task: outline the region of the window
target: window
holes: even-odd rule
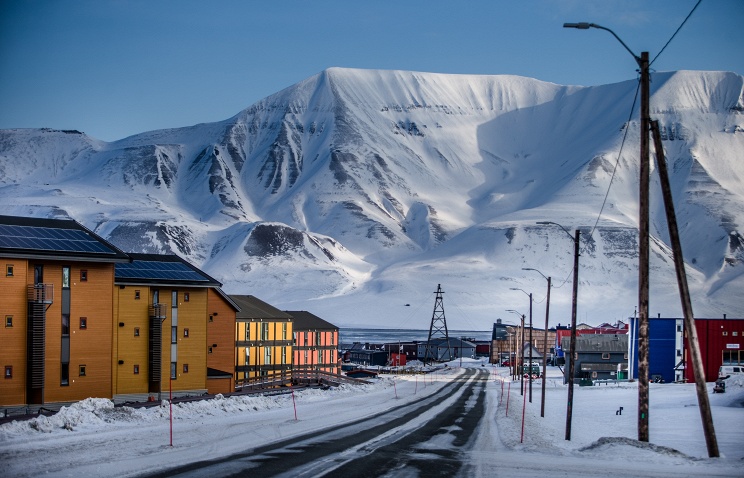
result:
[[[732,334],[732,336],[738,336],[738,331],[733,331]]]
[[[176,371],[177,369],[177,362],[171,362],[170,371],[170,378],[172,379],[176,379],[177,377]]]
[[[69,314],[62,314],[62,321],[61,328],[63,337],[64,336],[69,336],[70,332],[70,319]]]
[[[8,277],[12,277],[14,274],[14,266],[11,264],[6,264],[6,276]]]
[[[261,326],[261,340],[268,340],[269,336],[269,324],[267,323],[262,323]]]
[[[266,364],[270,364],[271,362],[271,347],[264,347],[265,357],[264,363]]]
[[[678,349],[676,351],[676,356],[681,357],[682,355],[682,350]]]
[[[134,335],[135,337],[139,337],[140,335],[140,329],[139,327],[135,327],[134,330]]]
[[[246,362],[248,362],[250,357],[250,349],[251,348],[247,347],[245,349],[245,356]]]
[[[133,373],[136,375],[138,375],[140,369],[138,364],[135,364],[133,367]]]
[[[140,300],[141,294],[140,295],[140,290],[135,290],[134,293],[135,294],[134,299],[136,300]]]
[[[173,308],[177,308],[178,306],[178,292],[177,290],[173,290],[172,292],[171,301],[171,307]]]
[[[187,368],[189,367],[188,364],[183,364],[183,373],[188,373],[189,369]]]
[[[308,363],[308,350],[305,350],[304,353],[304,363]]]
[[[189,337],[189,330],[188,328],[184,328],[183,331],[183,336],[187,338]]]
[[[724,336],[728,336],[728,331],[723,331],[722,334]]]
[[[12,379],[12,366],[10,366],[6,365],[4,375],[5,379]]]
[[[62,269],[62,287],[65,288],[69,288],[70,286],[70,267],[68,266],[63,266]]]
[[[246,324],[245,333],[245,340],[248,341],[250,340],[250,324]]]
[[[316,346],[320,346],[321,344],[321,333],[320,333],[317,331],[316,330],[314,334],[315,336],[316,342]]]
[[[87,317],[80,317],[80,327],[78,327],[82,330],[83,329],[87,329]]]
[[[287,323],[283,323],[282,326],[282,340],[286,340],[287,338]]]
[[[184,302],[189,302],[190,298],[190,294],[188,293],[184,293]]]
[[[208,354],[212,354],[213,352],[213,350],[211,346],[209,346],[208,349]]]
[[[297,332],[293,332],[293,345],[297,346]]]
[[[308,345],[308,333],[306,330],[304,333],[304,341],[303,345]]]
[[[172,326],[171,329],[171,343],[173,344],[177,344],[177,326]]]
[[[5,320],[5,327],[12,327],[13,325],[13,316],[11,315],[6,315]]]
[[[152,291],[153,303],[153,305],[157,305],[159,302],[159,289],[158,291],[157,289]]]
[[[84,377],[82,376],[86,376],[86,365],[79,365],[79,376]]]
[[[61,366],[61,385],[65,385],[63,386],[69,385],[69,363],[62,363]]]
[[[335,333],[332,331],[330,334],[330,345],[334,345],[334,337]]]
[[[88,279],[88,275],[87,270],[81,270],[80,273],[80,281],[82,282],[86,282]]]
[[[286,364],[286,347],[282,347],[282,355],[281,362],[282,364]]]
[[[609,360],[610,358],[610,353],[602,353],[602,359],[605,360]]]
[[[213,316],[211,313],[209,316],[209,322],[213,322]]]

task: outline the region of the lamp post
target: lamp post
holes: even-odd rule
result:
[[[564,28],[588,29],[593,28],[604,30],[612,34],[633,57],[638,64],[641,77],[641,115],[639,207],[639,289],[638,312],[638,378],[639,382],[638,413],[638,440],[649,442],[648,417],[649,402],[648,373],[649,340],[648,336],[649,288],[649,179],[650,172],[649,155],[649,130],[651,126],[649,107],[650,93],[650,81],[648,52],[643,52],[638,57],[611,29],[592,23],[583,22],[579,23],[564,23]],[[703,376],[693,361],[700,410],[709,456],[718,457],[719,453]],[[689,297],[685,297],[687,288],[685,284],[680,284],[680,291],[685,319],[685,323],[690,325],[692,349],[694,359],[696,355],[697,341]],[[672,244],[675,250],[675,265],[677,269],[678,281],[683,282],[680,278],[684,273],[680,246]],[[667,211],[667,218],[670,224],[670,236],[675,236],[670,223],[674,222],[676,230],[676,219],[671,219]],[[659,139],[657,146],[657,157],[664,154]],[[671,196],[668,202],[664,200],[671,208]]]
[[[529,344],[530,342],[529,352],[529,402],[532,403],[532,364],[533,356],[532,351],[533,347],[532,328],[533,330],[532,317],[532,306],[533,302],[532,293],[528,293],[522,289],[518,288],[511,288],[511,290],[519,290],[528,295],[530,303],[529,308]],[[522,372],[524,376],[524,371],[522,371]]]
[[[649,372],[648,355],[649,273],[649,177],[650,173],[649,156],[649,128],[650,124],[649,103],[650,78],[649,73],[649,52],[642,52],[640,58],[610,29],[593,23],[581,22],[579,23],[564,23],[564,28],[573,28],[585,30],[591,28],[605,30],[612,34],[633,57],[639,67],[641,78],[641,114],[639,205],[639,274],[638,309],[639,314],[638,323],[639,386],[638,409],[638,441],[649,442],[648,418],[649,402],[648,390]]]
[[[546,379],[546,368],[548,344],[549,309],[550,302],[551,282],[551,276],[546,277],[543,273],[536,269],[532,268],[523,268],[523,270],[528,270],[537,272],[547,280],[547,291],[546,306],[545,325],[544,334],[543,353],[542,376],[542,382],[541,386],[542,390],[541,403],[541,417],[544,417],[545,409]]]
[[[580,230],[576,229],[573,237],[564,227],[557,223],[549,221],[540,221],[536,224],[548,225],[551,224],[559,227],[574,241],[574,261],[573,280],[572,303],[571,326],[569,356],[568,384],[568,393],[566,423],[565,439],[570,441],[571,437],[572,414],[575,370],[576,346],[576,331],[577,309],[578,278],[579,264],[579,250]]]
[[[519,357],[518,364],[518,371],[520,367],[523,370],[523,364],[524,360],[523,353],[524,333],[524,329],[525,315],[515,310],[505,310],[509,312],[516,314],[520,316],[521,324],[521,338],[518,340],[521,342],[518,346]],[[523,395],[524,391],[524,373],[520,371],[520,395]]]

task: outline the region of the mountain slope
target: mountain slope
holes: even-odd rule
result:
[[[178,252],[223,282],[228,292],[256,294],[280,307],[311,310],[338,324],[428,327],[434,285],[441,283],[458,311],[446,314],[450,324],[486,330],[507,309],[528,310],[527,298],[516,287],[544,296],[545,279],[521,268],[538,268],[560,285],[571,273],[572,245],[566,232],[582,231],[579,308],[580,319],[596,323],[632,315],[637,295],[637,191],[639,132],[637,113],[627,122],[636,89],[636,81],[593,87],[562,86],[514,76],[478,76],[332,68],[264,99],[225,121],[144,133],[107,144],[75,131],[0,130],[0,193],[6,214],[73,217],[129,252]],[[744,315],[744,302],[731,292],[744,287],[744,243],[740,231],[744,216],[744,161],[743,78],[731,72],[679,72],[653,74],[651,115],[661,123],[696,315]],[[658,184],[652,180],[652,313],[679,315],[679,302]],[[571,283],[551,293],[551,323],[568,322]],[[566,227],[538,225],[538,221],[553,221]],[[611,182],[606,204],[597,218]]]

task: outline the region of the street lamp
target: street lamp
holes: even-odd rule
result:
[[[530,345],[529,350],[529,402],[532,403],[532,364],[533,356],[532,352],[533,346],[532,330],[533,326],[532,321],[532,306],[533,302],[532,293],[528,293],[522,289],[518,288],[509,288],[512,290],[519,290],[528,295],[530,301],[529,312],[529,341]],[[522,373],[524,376],[524,369]]]
[[[573,237],[564,227],[557,223],[549,221],[540,221],[536,224],[547,225],[551,224],[557,226],[565,232],[574,242],[574,263],[573,278],[572,307],[569,358],[568,383],[568,393],[565,437],[566,441],[571,439],[571,431],[573,400],[576,350],[576,322],[578,283],[579,257],[579,248],[580,230],[576,229]]]
[[[640,58],[610,29],[593,23],[581,22],[579,23],[564,23],[564,28],[588,29],[593,28],[604,30],[612,34],[633,57],[639,66],[641,98],[640,176],[639,185],[639,269],[638,330],[638,378],[639,382],[638,411],[638,440],[649,442],[649,419],[648,415],[649,405],[649,366],[648,362],[649,352],[648,322],[649,314],[649,259],[650,255],[649,218],[649,178],[650,174],[649,153],[649,130],[651,126],[649,109],[650,89],[649,57],[648,52],[642,52]],[[698,399],[709,457],[719,457],[719,452],[703,374],[696,371],[700,368],[695,359],[699,356],[697,340],[691,340],[691,347]],[[673,245],[681,296],[686,297],[686,286],[683,268],[681,248]],[[694,333],[695,328],[689,298],[682,298],[685,312],[685,322]],[[658,138],[657,147],[657,157],[664,154]],[[668,202],[671,205],[671,196]]]
[[[524,327],[525,315],[515,310],[505,310],[509,312],[516,314],[520,316],[521,324],[521,333],[520,344],[518,344],[518,350],[519,354],[518,367],[523,369],[523,365],[524,359],[523,354],[524,332]],[[523,395],[524,391],[524,373],[520,371],[520,395]]]
[[[544,334],[543,353],[542,376],[542,380],[541,413],[541,417],[544,417],[545,409],[546,379],[546,368],[548,344],[549,309],[550,302],[551,282],[551,276],[546,277],[543,273],[536,269],[532,268],[523,268],[523,270],[528,270],[537,272],[547,280],[547,291],[546,306],[545,325]]]

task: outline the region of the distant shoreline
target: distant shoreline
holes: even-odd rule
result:
[[[428,339],[429,330],[413,329],[383,329],[363,328],[341,327],[339,330],[339,342],[343,344],[356,343],[375,343],[373,344],[386,343],[424,341]],[[452,338],[459,338],[464,337],[479,340],[490,341],[492,333],[491,331],[453,330],[448,330],[448,335]]]

